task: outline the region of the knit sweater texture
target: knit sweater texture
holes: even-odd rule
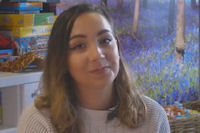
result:
[[[93,110],[80,107],[80,116],[83,121],[85,129],[86,130],[82,133],[170,133],[170,128],[168,119],[164,110],[158,103],[148,97],[144,96],[144,101],[147,107],[147,117],[144,123],[140,127],[132,129],[123,124],[116,118],[108,122],[107,121],[107,117],[108,113],[112,110],[112,108],[107,110]],[[33,105],[35,104],[32,104],[24,110],[20,118],[20,120],[17,127],[18,133],[56,133],[55,129],[50,120],[49,110],[44,110],[40,111]]]

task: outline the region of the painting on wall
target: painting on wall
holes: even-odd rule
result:
[[[144,93],[157,101],[162,105],[172,104],[176,101],[180,102],[200,100],[199,77],[199,0],[72,0],[74,1],[66,0],[61,0],[61,4],[66,1],[70,5],[78,3],[86,2],[103,5],[107,8],[114,19],[114,24],[122,46],[122,53],[124,57],[134,74],[134,78],[136,79],[137,86],[141,88]]]
[[[137,78],[137,83],[139,87],[143,89],[146,94],[159,102],[161,105],[172,104],[176,101],[180,102],[197,100],[200,99],[199,80],[199,17],[198,19],[199,7],[197,1],[171,0],[167,0],[163,1],[159,0],[142,0],[126,1],[124,0],[123,9],[117,8],[115,12],[113,12],[121,41],[123,45],[123,54]]]

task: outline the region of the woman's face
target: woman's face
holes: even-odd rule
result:
[[[119,55],[118,51],[117,42],[113,34],[113,31],[109,23],[106,18],[101,15],[97,13],[84,13],[76,19],[75,23],[74,23],[70,37],[69,46],[69,54],[68,58],[69,72],[75,82],[78,89],[100,88],[111,87],[113,82],[117,75],[119,70]]]

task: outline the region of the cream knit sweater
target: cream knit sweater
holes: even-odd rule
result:
[[[80,116],[82,117],[83,123],[84,121],[86,131],[83,133],[170,133],[170,129],[168,120],[165,112],[161,106],[158,103],[151,99],[145,96],[144,99],[145,102],[147,107],[147,118],[143,125],[138,128],[134,129],[131,129],[122,124],[120,124],[120,121],[116,118],[108,122],[106,122],[107,118],[107,114],[111,111],[110,110],[106,110],[102,111],[98,110],[93,110],[82,108],[80,110]],[[29,107],[24,110],[21,116],[21,118],[18,124],[18,133],[56,133],[50,121],[49,115],[48,114],[48,110],[40,111],[33,105],[35,104],[31,104]]]

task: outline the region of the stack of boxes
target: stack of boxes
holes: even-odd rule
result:
[[[45,13],[47,12],[41,12],[43,9],[43,2],[54,2],[52,1],[60,2],[57,0],[2,0],[2,2],[0,2],[0,33],[6,36],[11,39],[10,40],[14,41],[16,47],[18,48],[19,54],[23,54],[29,52],[35,52],[43,56],[46,54],[47,44],[48,40],[52,27],[53,24],[55,20],[55,17],[53,12]],[[0,46],[2,45],[1,39],[0,41]],[[1,53],[0,55],[0,62],[1,60]],[[0,51],[2,50],[1,48]]]
[[[47,44],[48,40],[52,27],[53,24],[55,20],[55,17],[53,12],[46,13],[44,12],[40,13],[43,9],[43,2],[59,2],[59,0],[0,0],[0,65],[7,60],[11,60],[22,54],[33,51],[38,53],[43,56],[46,54]],[[1,97],[2,93],[0,90],[0,124],[2,124],[2,120],[3,116],[2,114],[2,110]],[[17,52],[13,51],[17,50]]]

